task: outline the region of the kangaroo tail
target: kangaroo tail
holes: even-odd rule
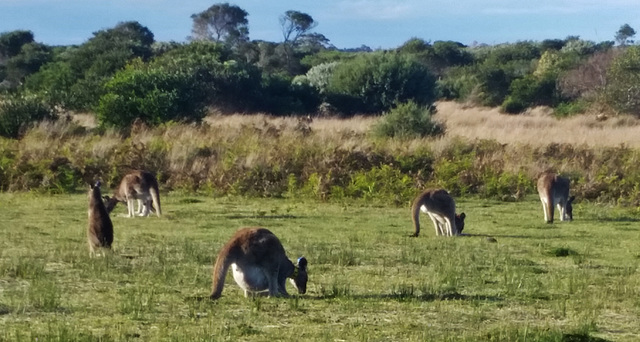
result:
[[[555,209],[554,202],[554,197],[551,191],[548,191],[545,195],[547,202],[545,206],[545,210],[547,211],[547,216],[548,220],[546,221],[551,224],[554,220],[554,213]]]
[[[421,202],[423,201],[416,199],[412,205],[411,211],[412,215],[412,219],[414,227],[415,230],[413,235],[411,236],[417,237],[419,236],[420,230],[420,224],[419,219]]]
[[[232,262],[228,248],[223,248],[219,254],[216,260],[213,271],[212,276],[212,293],[209,297],[213,300],[220,298],[225,282],[225,280],[228,269]]]
[[[161,209],[159,190],[159,189],[156,183],[155,185],[150,188],[150,194],[152,198],[153,206],[156,209],[156,213],[159,218],[162,214]]]

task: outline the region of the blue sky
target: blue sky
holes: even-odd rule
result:
[[[575,35],[598,42],[613,39],[620,26],[627,23],[640,32],[640,0],[395,0],[242,0],[228,2],[248,12],[250,38],[278,42],[283,40],[278,19],[286,10],[297,10],[310,15],[319,23],[314,32],[323,33],[337,48],[348,48],[366,45],[372,48],[395,48],[414,36],[428,41],[453,40],[469,45],[475,43],[494,44],[524,40],[540,40]],[[0,33],[24,28],[33,31],[36,41],[52,45],[80,44],[92,37],[94,31],[114,27],[118,22],[134,20],[147,27],[153,32],[157,41],[185,41],[191,30],[191,15],[205,10],[212,5],[225,1],[171,0],[0,0]]]

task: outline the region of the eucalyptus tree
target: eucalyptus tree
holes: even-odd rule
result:
[[[204,40],[224,43],[230,46],[236,46],[249,40],[249,33],[247,16],[247,12],[238,6],[227,3],[215,4],[202,12],[194,14],[190,17],[193,19],[192,36],[189,37],[190,40]]]

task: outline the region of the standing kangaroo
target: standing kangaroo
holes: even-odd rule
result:
[[[158,217],[161,217],[161,209],[158,182],[156,178],[151,172],[136,170],[124,176],[119,186],[115,191],[112,197],[105,196],[106,205],[108,212],[112,211],[118,202],[127,203],[128,217],[141,216],[148,216],[151,209],[151,201]],[[138,203],[138,210],[134,213],[134,202],[136,199]]]
[[[414,199],[411,209],[413,223],[415,231],[413,237],[419,236],[420,230],[419,216],[421,211],[428,214],[432,221],[435,227],[436,235],[443,235],[447,236],[460,235],[464,226],[465,214],[456,215],[456,208],[454,199],[449,194],[446,190],[440,189],[434,190],[427,190],[423,192]]]
[[[229,267],[232,267],[234,280],[243,289],[245,297],[252,293],[258,293],[268,291],[268,296],[288,296],[285,286],[287,278],[291,278],[293,284],[301,295],[305,293],[308,279],[307,272],[307,261],[304,257],[298,258],[298,264],[294,265],[287,257],[280,241],[272,232],[264,228],[241,228],[233,236],[222,248],[216,260],[212,276],[212,293],[209,297],[213,300],[220,298],[223,289],[226,275]]]
[[[569,179],[550,172],[546,172],[541,174],[537,182],[537,188],[543,208],[545,222],[552,223],[554,219],[554,207],[557,206],[560,213],[560,220],[563,221],[567,220],[571,221],[573,219],[572,210],[572,203],[576,196],[569,196],[570,184],[570,180]]]
[[[98,180],[91,188],[89,192],[88,224],[88,229],[87,233],[90,255],[92,257],[96,255],[96,250],[103,248],[110,249],[113,242],[114,235],[112,222],[110,219],[109,214],[103,202],[100,189],[101,184]]]

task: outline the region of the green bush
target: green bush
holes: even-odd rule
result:
[[[39,97],[31,95],[14,95],[0,100],[0,136],[11,138],[18,138],[23,129],[30,124],[34,122],[46,119],[51,119],[55,118],[55,111]]]
[[[604,95],[604,101],[611,107],[620,112],[640,116],[640,46],[632,46],[625,49],[623,53],[614,59],[607,74],[608,83],[605,88]]]
[[[301,114],[314,112],[320,103],[320,97],[317,89],[306,82],[292,82],[287,76],[279,75],[264,75],[262,83],[262,87],[259,97],[254,105],[258,110],[277,115],[296,114]]]
[[[511,114],[517,114],[522,112],[527,109],[528,105],[527,103],[519,99],[511,97],[507,97],[501,106],[501,110],[506,113]]]
[[[444,126],[432,119],[432,109],[420,106],[414,102],[410,101],[399,105],[383,115],[377,123],[372,127],[375,136],[382,137],[411,138],[437,136],[444,133]]]
[[[205,98],[204,89],[199,86],[197,78],[194,74],[183,72],[172,72],[159,68],[153,68],[145,66],[137,67],[133,65],[117,73],[105,86],[106,94],[100,98],[97,114],[100,124],[113,127],[129,127],[138,118],[149,124],[155,125],[173,120],[198,121],[204,116]]]
[[[344,196],[354,198],[361,198],[367,200],[380,200],[398,205],[406,203],[415,195],[415,185],[410,177],[391,166],[387,165],[384,165],[364,171],[359,171],[352,174],[350,182],[343,189],[343,191],[336,194],[338,198]]]
[[[588,103],[583,100],[579,100],[571,102],[564,102],[557,105],[554,109],[554,115],[557,117],[567,117],[575,115],[584,113],[588,108]]]
[[[555,101],[555,78],[545,75],[537,76],[530,74],[527,76],[513,80],[509,87],[509,95],[502,104],[502,108],[505,112],[514,114],[521,112],[526,108],[538,105],[552,105]]]
[[[412,57],[396,53],[367,53],[336,65],[329,81],[327,101],[343,113],[377,113],[385,111],[402,102],[413,101],[420,105],[431,105],[435,99],[435,78],[427,68]]]

